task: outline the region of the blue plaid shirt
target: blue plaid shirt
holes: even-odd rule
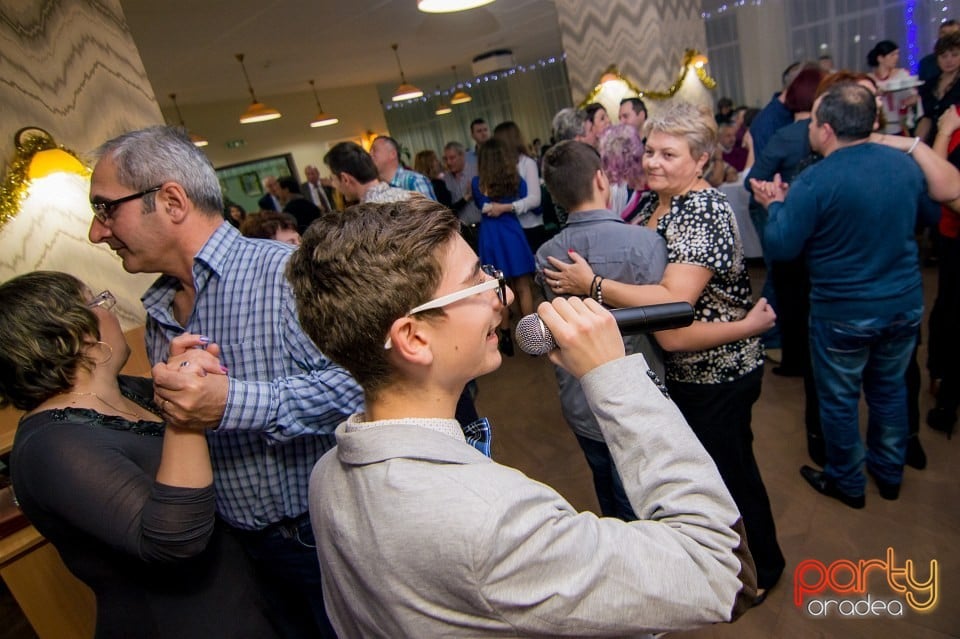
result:
[[[247,239],[226,222],[217,229],[194,259],[193,274],[197,300],[186,326],[181,327],[173,316],[173,300],[180,283],[174,278],[162,275],[141,298],[147,313],[146,334],[147,351],[151,364],[168,359],[170,340],[186,331],[208,336],[221,347],[221,363],[228,368],[230,377],[226,409],[219,427],[208,435],[214,469],[218,512],[231,526],[251,530],[261,529],[284,518],[300,516],[307,511],[309,474],[318,458],[335,444],[333,430],[348,416],[363,408],[362,390],[347,372],[329,361],[302,330],[284,271],[293,247],[277,242]]]
[[[390,182],[390,186],[410,191],[419,192],[433,200],[437,201],[431,182],[427,177],[419,173],[404,168],[400,165]]]

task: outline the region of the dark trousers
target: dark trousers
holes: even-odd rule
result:
[[[264,585],[264,596],[269,607],[271,619],[282,637],[291,639],[322,638],[336,638],[336,634],[326,614],[323,599],[320,568],[315,541],[308,512],[294,519],[286,519],[258,531],[235,530],[238,538],[254,562]]]
[[[810,354],[809,349],[809,330],[808,326],[810,285],[808,271],[805,264],[805,256],[795,260],[780,262],[774,262],[771,276],[775,293],[775,309],[779,326],[782,352],[780,368],[786,372],[795,373],[803,373],[809,369]]]
[[[747,541],[757,568],[757,584],[759,588],[770,588],[779,580],[785,566],[785,561],[776,537],[776,530],[768,496],[752,450],[753,436],[751,426],[752,406],[760,396],[763,371],[762,366],[737,380],[715,384],[700,384],[668,381],[667,386],[671,396],[707,452],[712,457],[725,484],[740,511],[747,535]]]
[[[635,521],[637,517],[627,497],[620,477],[611,454],[605,442],[599,441],[576,435],[577,440],[583,451],[592,473],[595,488],[602,515],[608,517],[615,517],[625,521]]]
[[[929,323],[930,330],[928,366],[931,378],[942,380],[937,397],[935,410],[943,414],[942,420],[953,422],[956,418],[960,396],[960,239],[941,237],[939,244],[939,264],[937,296],[931,311]]]

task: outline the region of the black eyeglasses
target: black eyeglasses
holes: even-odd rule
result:
[[[90,203],[97,220],[104,224],[111,220],[117,208],[123,203],[141,198],[151,193],[158,191],[162,188],[162,184],[130,195],[112,200],[100,201],[94,201]]]

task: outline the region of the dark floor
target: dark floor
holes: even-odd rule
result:
[[[856,511],[814,492],[798,475],[799,465],[810,462],[806,457],[802,414],[803,392],[801,379],[774,377],[767,366],[762,395],[753,412],[756,455],[768,489],[787,566],[782,579],[763,605],[753,609],[735,623],[670,636],[690,639],[709,638],[763,639],[776,638],[884,639],[960,637],[960,552],[960,486],[956,474],[960,443],[922,426],[921,437],[930,461],[923,472],[907,468],[900,500],[892,502],[881,499],[872,483],[868,486],[866,509]],[[588,469],[576,441],[560,416],[553,371],[548,361],[520,355],[506,360],[498,372],[479,380],[478,408],[494,423],[494,458],[558,489],[576,508],[597,510]],[[931,559],[939,563],[940,604],[924,615],[907,608],[902,617],[843,618],[834,611],[827,619],[814,617],[793,604],[793,573],[800,561],[812,558],[828,564],[836,560],[883,559],[889,546],[895,550],[897,564],[913,559],[919,578],[925,578]],[[17,612],[4,588],[0,587],[0,639],[24,639],[34,636]],[[868,582],[872,599],[900,599],[877,573]],[[935,287],[935,272],[930,268],[924,272],[928,310]],[[924,416],[931,403],[925,376],[920,410]]]

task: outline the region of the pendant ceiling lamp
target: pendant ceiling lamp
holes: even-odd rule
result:
[[[193,133],[189,133],[189,130],[185,123],[176,100],[176,94],[172,92],[169,96],[175,109],[179,122],[180,126],[187,130],[191,140],[196,147],[204,147],[209,144],[208,140],[202,136]]]
[[[455,80],[455,92],[451,99],[451,104],[456,105],[471,102],[472,98],[468,93],[458,88],[459,83],[456,70],[456,65],[451,66]]]
[[[401,83],[392,96],[392,101],[397,102],[422,97],[423,93],[419,88],[407,83],[405,77],[399,57],[398,52],[398,44],[395,43],[390,46],[394,51],[401,77]]]
[[[240,123],[245,124],[268,121],[280,118],[282,114],[277,110],[267,106],[257,100],[244,64],[244,54],[240,53],[234,55],[241,65],[243,72],[252,101],[244,113],[240,117]]]
[[[440,97],[438,105],[434,113],[439,116],[448,114],[452,113],[452,108],[447,104],[443,101],[443,97],[439,86],[437,86],[437,92],[440,93]]]
[[[321,106],[315,86],[315,82],[312,78],[309,82],[312,89],[318,109],[318,113],[310,123],[310,126],[314,128],[328,126],[339,123],[339,119],[332,115],[325,113]]]
[[[418,9],[423,12],[430,13],[448,13],[462,11],[472,9],[492,3],[495,0],[417,0]]]

